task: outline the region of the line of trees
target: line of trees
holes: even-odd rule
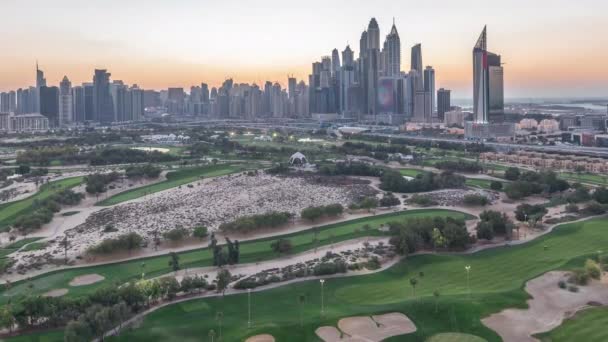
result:
[[[116,172],[111,172],[109,173],[103,173],[105,174],[98,173],[89,175],[85,177],[85,181],[86,185],[85,189],[87,193],[96,195],[107,191],[107,185],[114,181],[118,180],[121,176]]]
[[[143,242],[143,238],[138,234],[134,232],[123,234],[113,238],[107,238],[103,240],[98,244],[92,246],[87,249],[87,254],[97,255],[110,254],[119,251],[130,251],[141,248]]]
[[[477,173],[483,170],[482,166],[478,162],[474,162],[462,160],[455,161],[447,160],[445,161],[440,161],[435,163],[435,167],[439,169],[444,170],[458,172]]]
[[[337,203],[338,204],[332,204],[324,206],[314,206],[305,208],[301,212],[301,216],[302,218],[313,222],[320,218],[325,217],[333,217],[338,216],[342,214],[344,210],[344,208],[341,204]]]
[[[410,180],[405,179],[398,171],[391,170],[387,170],[380,178],[381,181],[380,188],[385,191],[404,193],[426,192],[440,189],[453,188],[460,188],[464,186],[466,181],[465,177],[453,173],[448,171],[437,174],[429,172],[425,172]]]
[[[155,166],[151,164],[147,164],[142,166],[130,166],[126,168],[125,172],[126,178],[139,178],[143,177],[152,178],[156,178],[160,176],[161,170],[160,168]]]
[[[544,171],[540,172],[528,171],[522,173],[516,168],[510,168],[505,171],[505,178],[512,181],[505,186],[505,192],[508,197],[512,199],[521,199],[532,195],[544,193],[551,194],[558,192],[562,192],[570,188],[570,184],[566,181],[558,178],[556,173],[552,171]]]
[[[287,224],[293,216],[293,214],[289,212],[278,212],[274,211],[269,213],[247,216],[241,217],[231,222],[222,223],[219,227],[221,231],[228,232],[249,233],[262,228],[275,228]]]
[[[359,176],[378,177],[382,175],[384,168],[376,166],[371,165],[366,163],[356,162],[340,162],[333,164],[324,164],[319,167],[319,173],[323,175],[332,176],[342,175],[355,176]]]

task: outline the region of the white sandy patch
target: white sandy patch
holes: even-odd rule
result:
[[[245,342],[274,342],[275,340],[273,336],[268,334],[263,334],[259,335],[256,335],[248,338]]]
[[[52,290],[47,292],[42,295],[44,297],[59,297],[63,296],[68,293],[69,290],[65,288],[60,288],[62,289],[58,289]]]
[[[404,314],[395,312],[381,315],[348,317],[339,320],[338,325],[339,330],[333,327],[321,327],[316,330],[316,334],[325,342],[353,342],[357,341],[376,342],[382,341],[390,337],[408,334],[416,331],[416,327],[412,321]]]
[[[102,276],[97,274],[88,274],[86,275],[78,276],[73,279],[69,284],[71,286],[80,286],[93,284],[104,280],[106,278]]]
[[[560,325],[565,318],[569,317],[579,310],[585,308],[589,302],[608,303],[608,286],[604,283],[597,281],[592,281],[588,286],[579,286],[579,292],[574,293],[558,287],[558,281],[567,279],[569,273],[565,272],[553,271],[527,282],[525,289],[533,298],[528,301],[529,309],[507,309],[483,319],[484,324],[495,331],[506,341],[517,341],[521,342],[538,341],[532,335],[548,331]]]

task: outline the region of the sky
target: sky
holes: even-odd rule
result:
[[[57,85],[66,74],[73,84],[91,82],[94,68],[108,69],[113,79],[150,89],[185,88],[205,82],[215,87],[230,76],[237,82],[261,84],[267,80],[285,83],[289,74],[306,81],[313,62],[337,48],[341,52],[348,43],[358,56],[359,37],[373,16],[378,20],[382,42],[394,20],[401,38],[403,71],[410,69],[410,47],[417,43],[423,44],[423,64],[433,66],[436,71],[436,86],[451,89],[455,98],[466,98],[472,95],[472,48],[484,25],[488,25],[488,49],[503,56],[505,72],[505,97],[512,98],[556,97],[608,97],[608,0],[428,0],[422,1],[400,0],[306,0],[296,1],[274,0],[52,0],[0,0],[1,21],[0,26],[0,90],[5,91],[33,85],[35,81],[35,64],[37,59],[50,85]]]

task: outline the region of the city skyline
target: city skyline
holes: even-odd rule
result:
[[[138,0],[112,7],[112,1],[85,6],[77,2],[64,0],[52,6],[40,1],[37,7],[10,0],[1,5],[9,12],[20,13],[27,10],[31,23],[25,26],[18,23],[22,15],[8,16],[5,23],[10,28],[4,38],[11,47],[0,59],[3,75],[0,79],[0,91],[26,87],[35,83],[31,71],[37,58],[50,84],[58,85],[65,75],[75,84],[90,81],[94,68],[110,69],[115,78],[147,89],[188,88],[203,81],[216,87],[231,76],[237,83],[256,83],[261,86],[267,79],[287,86],[287,75],[293,75],[299,80],[307,80],[311,63],[321,55],[330,55],[334,47],[341,51],[349,44],[358,55],[358,34],[371,16],[377,18],[382,38],[389,33],[394,19],[401,37],[401,71],[409,70],[409,48],[420,42],[425,52],[424,61],[437,71],[436,86],[451,89],[453,98],[472,98],[470,48],[481,26],[488,24],[491,28],[492,49],[500,50],[509,71],[505,76],[505,97],[581,97],[604,96],[607,92],[608,65],[602,61],[608,59],[607,38],[587,35],[591,28],[604,26],[597,6],[583,6],[562,1],[555,2],[541,1],[523,9],[513,5],[497,4],[480,8],[481,1],[466,1],[460,8],[443,0],[420,6],[414,12],[394,1],[371,4],[337,1],[323,7],[316,1],[287,6],[270,1],[255,7],[234,1],[223,4],[207,2],[179,1],[172,6],[166,2],[148,1],[143,14],[135,15],[143,8]],[[412,14],[425,11],[430,15],[423,20]],[[313,17],[325,18],[333,13],[332,20],[309,20]],[[580,42],[575,49],[564,41]],[[542,19],[533,20],[539,13],[545,13]]]

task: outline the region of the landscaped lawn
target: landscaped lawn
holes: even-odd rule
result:
[[[581,312],[577,314],[572,318],[564,321],[558,328],[546,333],[535,336],[542,341],[563,342],[577,341],[594,342],[603,342],[608,341],[608,329],[605,328],[608,326],[608,307],[596,307]]]
[[[481,337],[489,341],[499,341],[500,337],[480,323],[480,318],[508,307],[524,307],[528,295],[521,289],[526,281],[554,269],[566,269],[582,265],[586,257],[592,257],[597,249],[608,247],[608,228],[606,219],[594,219],[590,221],[564,225],[547,235],[524,245],[493,249],[470,255],[421,255],[410,257],[388,270],[370,275],[347,278],[328,279],[324,285],[325,317],[320,318],[320,285],[318,281],[309,281],[251,294],[254,329],[247,329],[247,294],[194,300],[162,308],[148,315],[138,328],[111,340],[138,341],[165,340],[194,341],[202,339],[213,329],[218,332],[218,323],[214,318],[217,312],[223,311],[223,332],[225,340],[240,341],[251,335],[266,333],[273,334],[278,341],[317,341],[313,331],[321,325],[334,324],[342,317],[396,311],[402,312],[412,319],[418,329],[415,333],[391,339],[387,341],[420,341],[442,332],[461,332]],[[304,308],[304,328],[299,325],[299,308],[297,299],[299,294],[307,295]],[[439,310],[435,313],[434,290],[440,291]],[[466,264],[471,266],[469,296],[465,271]],[[415,298],[408,280],[412,278],[418,278]]]
[[[31,196],[21,200],[0,205],[0,232],[7,230],[17,217],[26,213],[32,208],[34,201],[46,199],[53,194],[68,188],[72,188],[79,185],[83,182],[84,177],[73,177],[51,182],[40,186],[39,191]]]
[[[246,168],[232,165],[221,164],[219,165],[191,168],[184,169],[167,173],[166,180],[153,184],[136,188],[122,192],[97,203],[97,205],[107,206],[117,204],[157,192],[180,186],[186,184],[190,183],[205,177],[216,177],[242,171]]]
[[[584,173],[580,174],[574,173],[569,173],[564,172],[560,173],[560,177],[572,182],[588,183],[589,184],[601,186],[608,186],[608,176],[604,176],[596,174]]]
[[[56,271],[33,278],[29,281],[16,282],[9,290],[0,289],[0,306],[12,297],[25,294],[41,294],[53,289],[69,288],[68,296],[76,296],[91,292],[98,288],[111,283],[123,283],[140,276],[142,271],[141,265],[144,261],[146,277],[150,278],[169,273],[171,269],[168,265],[168,254],[144,259],[138,259],[120,263]],[[372,228],[376,228],[391,221],[418,217],[433,216],[471,218],[468,214],[447,210],[412,210],[375,216],[322,226],[315,230],[309,230],[276,237],[250,241],[241,243],[241,263],[247,263],[272,259],[278,257],[270,248],[271,242],[281,237],[291,239],[293,246],[292,253],[299,253],[316,247],[364,236],[377,235],[381,233],[375,229],[368,230],[361,228],[367,224]],[[212,253],[208,248],[204,248],[180,253],[180,265],[185,268],[212,266]],[[104,276],[106,280],[92,285],[75,287],[70,287],[69,283],[75,276],[96,273]],[[318,244],[312,243],[316,233]],[[33,283],[33,289],[28,286]]]

